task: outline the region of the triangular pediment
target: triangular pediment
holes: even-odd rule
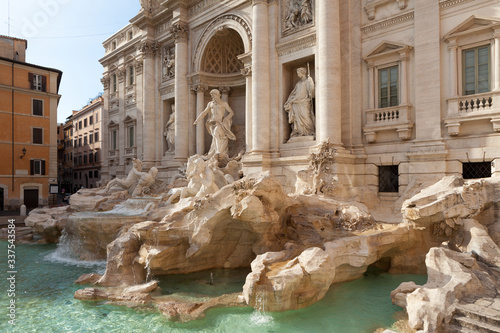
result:
[[[111,120],[108,125],[108,127],[118,126],[118,123],[117,123],[112,120]]]
[[[480,16],[473,15],[450,31],[449,33],[444,36],[444,39],[447,40],[454,37],[458,37],[466,34],[475,33],[482,30],[491,29],[495,27],[500,27],[500,19],[494,18],[478,17]]]
[[[128,116],[124,119],[124,123],[135,122],[133,121],[137,120],[129,115],[126,115]]]
[[[397,43],[393,42],[383,41],[374,48],[364,59],[368,59],[395,52],[393,53],[399,52],[405,50],[411,49],[411,46],[404,44]]]

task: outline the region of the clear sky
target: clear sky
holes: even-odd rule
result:
[[[136,15],[141,7],[138,0],[10,0],[10,34],[8,23],[9,0],[0,0],[0,35],[7,35],[28,40],[28,46],[26,56],[26,61],[37,65],[59,69],[63,72],[61,84],[59,92],[62,96],[59,103],[58,112],[58,122],[63,123],[73,110],[80,110],[89,100],[104,90],[100,81],[103,69],[98,60],[104,56],[103,41],[129,23],[130,19]]]

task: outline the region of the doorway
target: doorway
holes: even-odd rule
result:
[[[38,207],[39,205],[39,190],[37,189],[24,189],[24,205],[26,206],[27,210],[30,210]]]

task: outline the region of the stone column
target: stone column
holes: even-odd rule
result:
[[[457,97],[458,95],[457,68],[457,49],[456,38],[454,38],[449,41],[448,49],[449,55],[449,64],[450,66],[449,71],[450,71],[449,75],[450,89],[449,93],[450,97]]]
[[[317,19],[317,67],[316,74],[317,78],[316,99],[317,103],[316,124],[316,139],[318,143],[325,141],[329,138],[331,143],[337,146],[342,146],[341,137],[341,65],[340,42],[340,33],[339,0],[329,0],[327,1],[316,1],[317,7],[316,11]]]
[[[245,117],[245,127],[246,147],[246,151],[248,152],[252,151],[252,71],[251,64],[247,64],[241,71],[245,77],[246,81],[246,101],[245,110],[246,108]]]
[[[408,56],[407,52],[402,52],[400,55],[400,69],[401,71],[400,76],[402,85],[400,87],[400,102],[399,100],[400,105],[407,105],[408,103],[408,89],[407,78]]]
[[[118,106],[119,110],[118,113],[119,117],[119,121],[117,145],[119,152],[119,165],[124,169],[121,171],[125,172],[126,167],[125,160],[126,136],[126,129],[124,121],[125,117],[125,97],[126,93],[125,80],[125,67],[122,63],[119,67],[116,72],[117,77],[118,95],[119,102]]]
[[[228,102],[228,98],[230,91],[230,87],[224,86],[223,87],[219,87],[219,89],[221,93],[221,99],[226,102]]]
[[[416,70],[415,77],[414,86],[419,88],[415,90],[415,119],[416,141],[442,140],[441,133],[441,83],[440,39],[440,25],[429,22],[440,22],[440,11],[438,1],[431,1],[417,0],[415,3],[415,17],[414,21],[415,31],[415,66]]]
[[[103,106],[102,111],[100,115],[101,119],[101,125],[99,134],[101,142],[101,149],[99,153],[100,157],[100,162],[102,166],[101,171],[101,179],[105,180],[109,180],[109,133],[108,129],[109,119],[109,89],[110,79],[109,74],[106,73],[101,80],[103,87]],[[71,141],[72,146],[74,141]]]
[[[144,169],[148,169],[155,165],[156,135],[155,126],[156,122],[155,111],[156,106],[155,99],[155,75],[155,57],[157,49],[157,44],[155,41],[147,40],[141,44],[141,51],[143,55],[143,145],[142,143]],[[120,156],[121,159],[122,152]]]
[[[188,65],[188,47],[187,43],[188,35],[188,28],[186,24],[181,22],[173,23],[172,32],[175,39],[175,59],[177,60],[175,66],[175,103],[176,107],[175,128],[175,159],[183,162],[187,160],[189,151],[189,90],[187,77]]]
[[[252,154],[260,154],[269,152],[270,142],[270,69],[269,60],[270,56],[269,41],[269,17],[267,0],[253,0],[253,27],[252,50],[252,114]]]
[[[368,88],[369,86],[368,95],[368,109],[371,110],[375,109],[375,100],[374,71],[374,67],[373,63],[370,63],[366,66],[368,66]]]
[[[494,35],[494,70],[493,85],[492,90],[496,91],[500,91],[500,29],[496,29]]]
[[[205,154],[205,125],[206,119],[205,119],[196,125],[196,153],[200,155]],[[202,113],[205,108],[205,98],[204,94],[208,87],[204,85],[200,84],[193,89],[197,92],[196,113],[196,118]]]

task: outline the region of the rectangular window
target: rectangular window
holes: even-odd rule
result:
[[[33,99],[32,102],[32,114],[38,116],[43,116],[43,100],[37,99]]]
[[[468,95],[482,93],[490,91],[490,45],[464,50],[462,54],[463,60],[463,94]]]
[[[117,130],[113,130],[111,133],[111,148],[112,150],[116,150],[117,148]]]
[[[33,128],[32,131],[32,143],[35,144],[43,144],[43,129],[41,128]]]
[[[379,176],[379,192],[399,192],[399,176],[398,165],[391,165],[389,166],[378,166]]]
[[[78,146],[81,147],[82,145],[82,138],[79,138],[78,141]]]
[[[399,104],[398,91],[399,83],[398,66],[395,66],[383,69],[378,71],[379,75],[379,108],[383,108],[387,107],[396,106]]]
[[[84,164],[87,164],[88,162],[88,160],[87,155],[84,155],[83,158]]]
[[[90,134],[89,137],[89,143],[92,144],[93,142],[93,138],[94,138],[93,134]]]
[[[98,178],[99,174],[98,175],[98,170],[94,170],[94,178]]]
[[[82,130],[82,121],[79,121],[78,125],[80,130],[81,128]]]
[[[467,163],[463,163],[463,179],[470,179],[487,178],[491,177],[492,173],[491,172],[491,162],[469,162]]]
[[[128,128],[128,143],[128,147],[134,147],[135,143],[134,132],[134,127],[132,126]]]
[[[82,165],[82,156],[78,156],[78,164],[81,165]]]
[[[97,151],[95,154],[95,162],[98,162],[99,160],[99,154]],[[97,177],[98,176],[94,177],[97,178]]]
[[[74,143],[74,148],[77,148],[77,141],[75,138]]]
[[[94,141],[97,142],[99,141],[99,134],[97,131],[94,135]]]
[[[93,153],[91,153],[88,155],[89,163],[93,163],[94,161],[93,160],[94,156]]]
[[[84,121],[84,127],[87,127],[87,118],[85,118]]]
[[[29,73],[29,79],[32,91],[33,90],[41,91],[45,92],[46,90],[46,76],[41,75],[39,74]]]
[[[30,175],[45,175],[45,160],[30,160]]]
[[[74,157],[74,164],[76,167],[78,160],[77,162],[77,157]]]
[[[87,136],[85,136],[84,139],[84,145],[85,147],[88,143],[87,140]]]
[[[91,171],[90,170],[88,176],[89,180],[91,178],[93,178],[93,172]]]
[[[116,74],[113,74],[112,77],[112,91],[115,92],[117,91],[117,78]]]
[[[134,83],[134,68],[133,66],[129,66],[129,85],[133,85]]]
[[[93,123],[93,116],[89,116],[89,125],[92,125]]]

